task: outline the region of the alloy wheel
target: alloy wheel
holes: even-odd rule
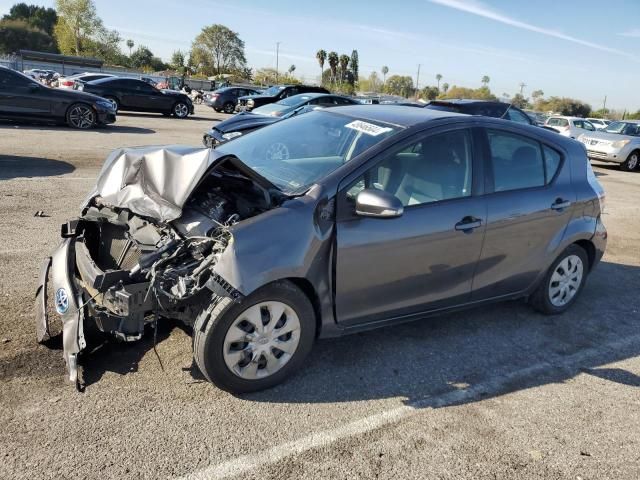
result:
[[[632,153],[629,158],[627,162],[628,168],[630,170],[634,170],[637,168],[639,161],[639,157],[637,153]]]
[[[76,128],[82,129],[86,129],[90,128],[94,125],[95,121],[95,115],[91,107],[84,105],[75,105],[69,112],[68,118],[71,125]]]
[[[569,255],[558,264],[550,280],[548,289],[549,299],[552,305],[556,307],[562,307],[568,304],[574,298],[580,287],[582,280],[584,269],[582,260],[576,255]]]
[[[282,369],[289,361],[296,351],[300,340],[300,321],[295,311],[284,303],[277,301],[269,301],[260,303],[248,308],[234,320],[226,334],[223,345],[223,356],[225,363],[229,370],[239,377],[248,380],[253,380],[268,377]]]
[[[179,103],[175,105],[174,110],[175,115],[180,118],[184,118],[188,115],[189,111],[189,110],[186,104],[182,103]]]

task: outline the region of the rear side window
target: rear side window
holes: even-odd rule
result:
[[[519,123],[530,125],[532,123],[528,116],[525,114],[515,109],[511,108],[510,108],[507,113],[507,118],[512,121]]]
[[[550,118],[547,124],[550,126],[559,126],[564,127],[568,126],[568,120],[561,118]]]
[[[494,180],[494,191],[498,192],[545,186],[545,169],[541,146],[538,142],[523,136],[501,131],[487,130],[490,149]]]
[[[555,176],[559,168],[561,161],[561,155],[556,151],[546,146],[543,146],[543,150],[545,165],[545,175],[547,184],[551,182]]]

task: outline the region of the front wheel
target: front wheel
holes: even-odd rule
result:
[[[233,114],[235,109],[235,105],[231,102],[228,102],[224,104],[224,112],[228,114]]]
[[[218,297],[216,301],[201,312],[194,325],[194,359],[204,376],[221,389],[237,394],[263,390],[279,384],[301,367],[312,348],[315,336],[315,314],[310,301],[300,289],[288,281],[278,281],[266,286],[237,302],[225,297]]]
[[[189,114],[189,108],[187,104],[182,102],[177,102],[174,106],[172,110],[173,115],[178,118],[186,118]]]
[[[628,157],[621,165],[621,169],[625,171],[632,171],[636,169],[640,163],[640,153],[637,151],[633,151]]]
[[[71,106],[67,112],[66,119],[69,126],[73,128],[82,129],[88,129],[94,127],[97,123],[95,110],[88,105],[79,103]]]
[[[587,254],[583,248],[574,244],[568,247],[556,260],[549,269],[542,281],[530,299],[531,304],[536,310],[549,315],[560,314],[567,310],[576,300],[584,285],[588,271],[589,266]]]

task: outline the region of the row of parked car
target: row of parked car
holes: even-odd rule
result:
[[[83,74],[73,77],[59,79],[63,88],[54,88],[30,75],[0,66],[0,118],[65,123],[73,128],[86,129],[115,122],[117,112],[122,111],[153,112],[184,119],[194,112],[193,101],[185,93],[157,88],[145,80],[120,77],[104,74]]]

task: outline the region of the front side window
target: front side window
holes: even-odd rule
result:
[[[31,79],[25,75],[20,74],[16,72],[6,71],[0,70],[0,86],[5,87],[24,87],[35,82]]]
[[[489,129],[487,133],[489,142],[494,181],[494,191],[498,192],[545,186],[545,170],[541,147],[538,142],[517,134]]]
[[[397,197],[404,206],[412,206],[471,196],[472,174],[472,144],[470,132],[466,130],[457,130],[423,138],[405,148],[387,153],[379,163],[351,185],[347,192],[347,198],[353,200],[364,188],[383,190]]]

